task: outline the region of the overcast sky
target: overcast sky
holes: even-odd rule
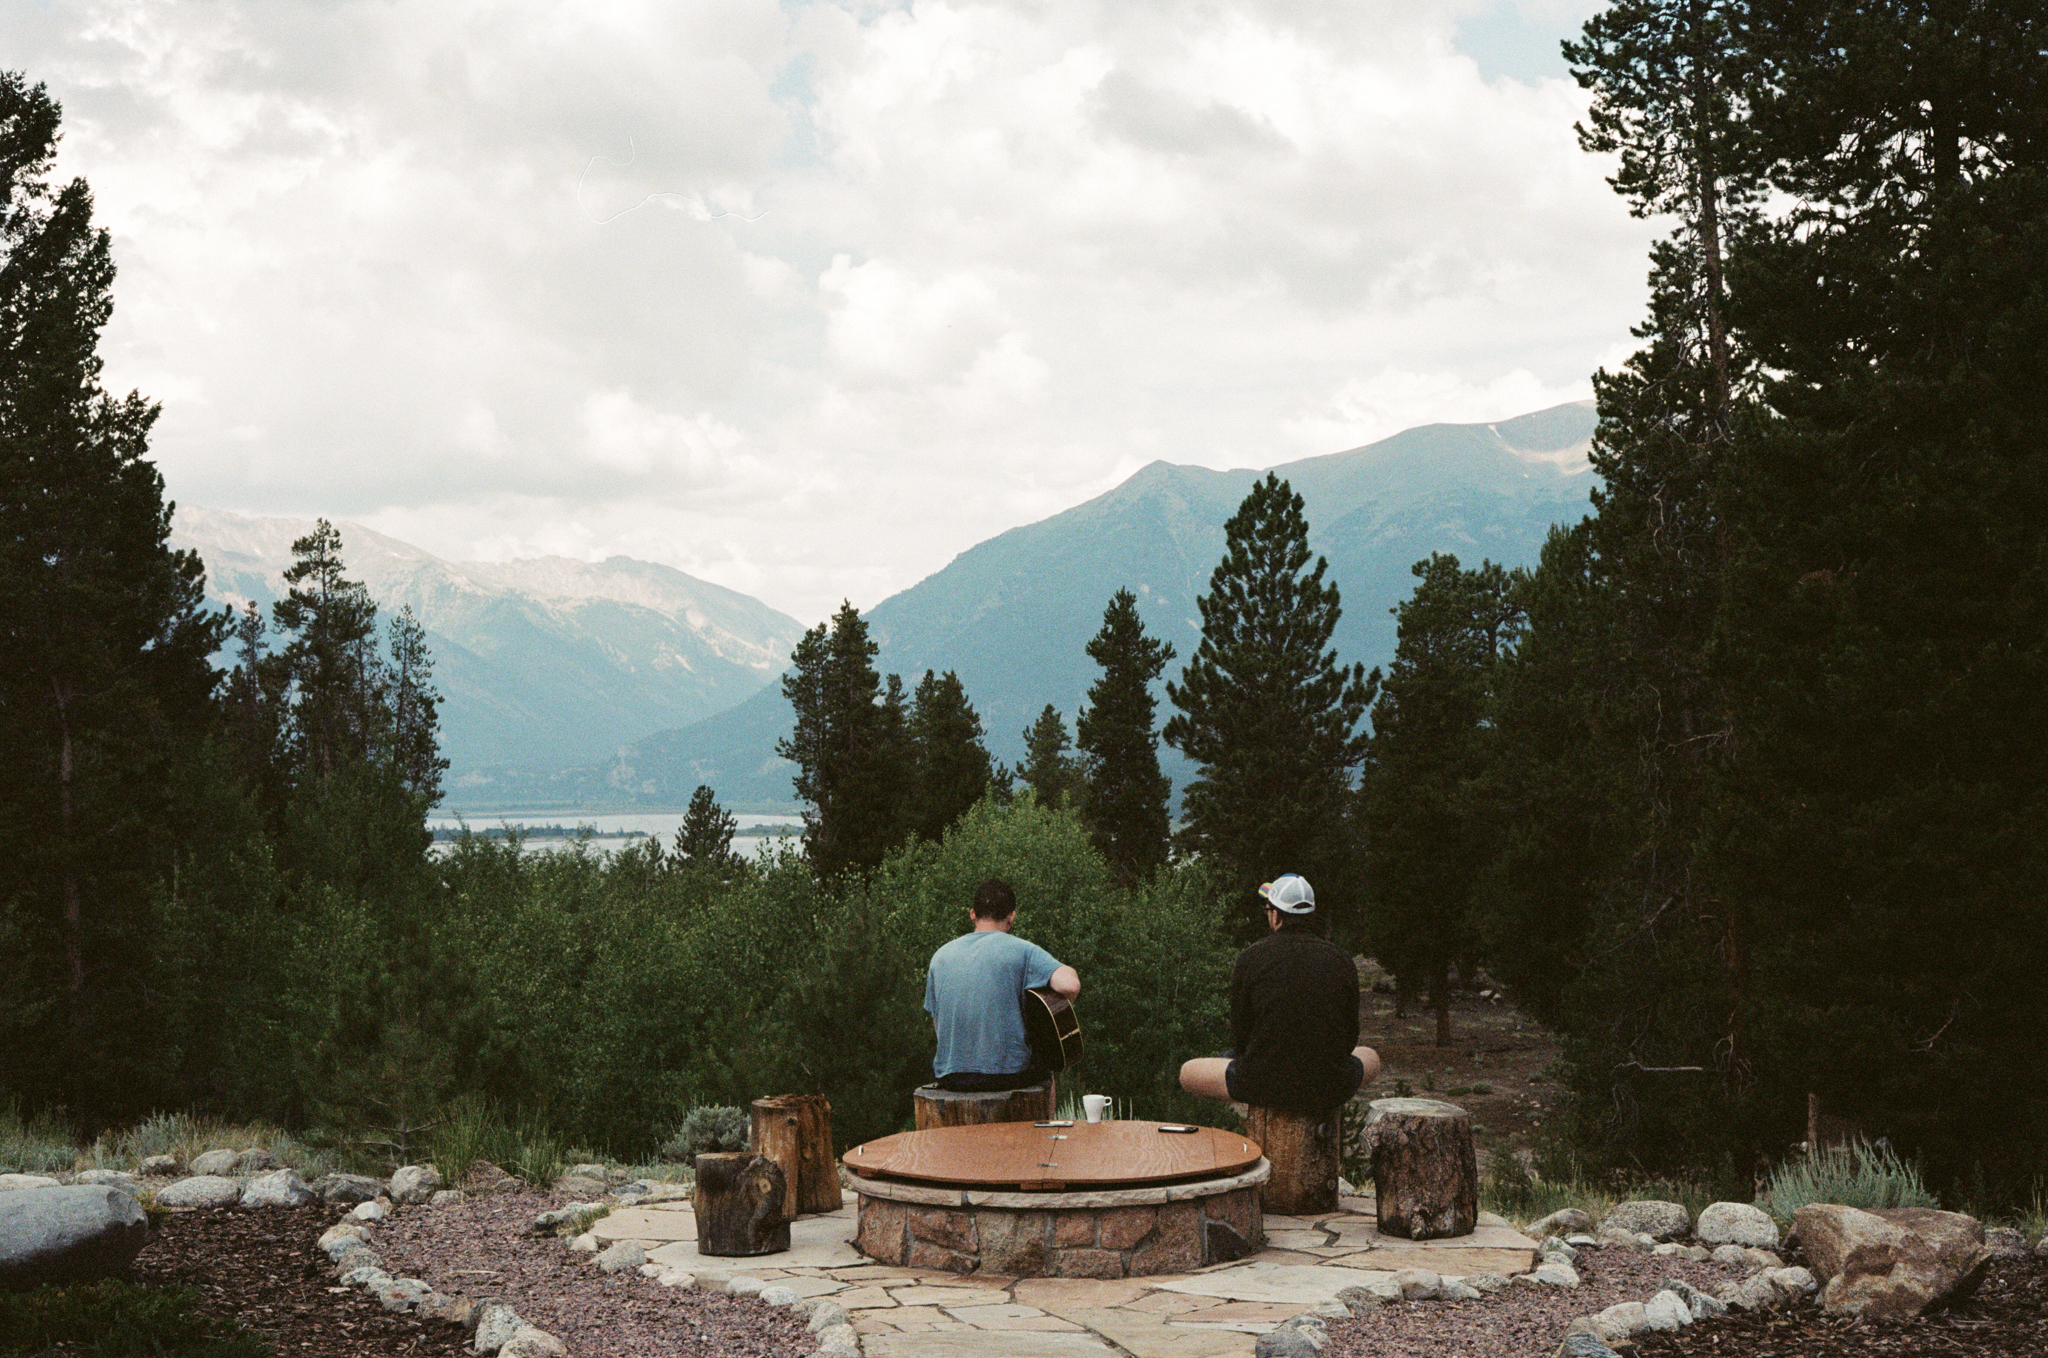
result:
[[[1590,395],[1589,373],[1624,356],[1642,303],[1649,225],[1629,219],[1571,133],[1585,103],[1555,49],[1598,5],[1579,0],[1187,0],[1048,0],[900,4],[858,0],[119,2],[0,1],[0,63],[47,83],[66,111],[61,171],[88,177],[120,266],[105,378],[163,402],[153,449],[176,500],[248,512],[353,518],[452,558],[624,554],[665,562],[815,622],[845,596],[867,608],[980,540],[1097,495],[1154,458],[1232,468],[1343,450],[1423,422],[1495,419]]]

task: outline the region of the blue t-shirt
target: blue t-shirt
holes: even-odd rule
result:
[[[937,1077],[966,1072],[1000,1075],[1024,1072],[1033,1064],[1018,1001],[1025,990],[1047,984],[1060,963],[1041,947],[1001,931],[986,930],[967,933],[940,947],[931,958],[924,1008],[934,1017],[938,1039],[933,1071]]]

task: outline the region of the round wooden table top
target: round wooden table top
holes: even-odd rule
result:
[[[895,1134],[852,1148],[841,1160],[856,1174],[986,1188],[1016,1188],[1023,1191],[1059,1191],[1075,1188],[1125,1186],[1230,1175],[1252,1168],[1263,1157],[1260,1146],[1242,1135],[1209,1128],[1185,1132],[1161,1131],[1171,1124],[1127,1119],[1091,1124],[1077,1119],[1068,1126],[1042,1126],[1019,1122],[947,1127]]]

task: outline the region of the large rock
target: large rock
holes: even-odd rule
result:
[[[230,1149],[214,1149],[193,1157],[189,1167],[193,1176],[221,1176],[233,1173],[241,1152]]]
[[[1731,1202],[1717,1202],[1702,1210],[1694,1230],[1699,1242],[1710,1250],[1723,1245],[1775,1250],[1779,1243],[1778,1229],[1774,1220],[1763,1210],[1751,1204]]]
[[[479,1354],[495,1354],[524,1326],[524,1322],[510,1306],[496,1301],[486,1301],[477,1312],[477,1327],[473,1342],[473,1350]]]
[[[1990,1256],[1981,1223],[1966,1215],[1924,1208],[1862,1210],[1834,1204],[1808,1204],[1796,1213],[1793,1229],[1821,1286],[1820,1303],[1829,1312],[1896,1320],[1908,1319],[1968,1297],[1980,1283]]]
[[[390,1196],[395,1203],[416,1205],[428,1202],[433,1193],[444,1186],[440,1174],[430,1165],[409,1165],[401,1168],[394,1173],[389,1184]]]
[[[385,1191],[384,1181],[369,1176],[343,1173],[329,1173],[321,1177],[311,1185],[323,1203],[331,1205],[349,1205],[372,1201]]]
[[[183,1173],[184,1167],[175,1155],[161,1154],[143,1158],[138,1167],[141,1174],[148,1177],[174,1177]]]
[[[43,1284],[93,1281],[125,1271],[145,1242],[148,1234],[147,1220],[134,1195],[101,1184],[32,1188],[0,1195],[0,1287],[25,1288]]]
[[[236,1156],[232,1173],[239,1175],[254,1175],[267,1173],[282,1168],[281,1162],[268,1150],[263,1148],[250,1148],[242,1151]]]
[[[1565,1236],[1574,1232],[1592,1232],[1595,1227],[1594,1218],[1582,1208],[1566,1207],[1552,1213],[1531,1224],[1525,1233],[1539,1240],[1547,1236]]]
[[[59,1180],[45,1175],[18,1173],[0,1174],[0,1192],[21,1191],[62,1186]]]
[[[157,1192],[156,1201],[158,1205],[171,1208],[206,1208],[227,1206],[238,1202],[241,1196],[241,1186],[237,1180],[218,1175],[200,1174],[173,1182]]]
[[[1682,1204],[1656,1200],[1630,1200],[1615,1205],[1604,1214],[1601,1222],[1603,1229],[1617,1229],[1650,1236],[1655,1241],[1661,1243],[1683,1240],[1692,1231],[1692,1218]]]
[[[293,1169],[279,1169],[250,1180],[243,1189],[240,1201],[243,1207],[298,1207],[308,1205],[316,1200],[315,1194]]]

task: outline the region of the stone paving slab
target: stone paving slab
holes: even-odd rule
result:
[[[1255,1352],[1256,1340],[1252,1335],[1212,1326],[1198,1327],[1169,1324],[1163,1318],[1125,1309],[1072,1312],[1068,1317],[1138,1358],[1247,1358]]]
[[[1342,1288],[1360,1284],[1362,1270],[1332,1266],[1310,1266],[1268,1263],[1259,1258],[1239,1267],[1161,1284],[1159,1289],[1225,1300],[1295,1304],[1298,1308],[1333,1299]]]
[[[643,1206],[616,1210],[593,1224],[590,1231],[605,1245],[624,1240],[647,1242],[669,1242],[696,1239],[694,1213],[663,1208],[651,1209]]]
[[[1506,1276],[1528,1271],[1534,1264],[1531,1250],[1497,1249],[1435,1250],[1396,1248],[1380,1248],[1364,1252],[1340,1255],[1326,1261],[1333,1266],[1375,1271],[1390,1271],[1409,1268],[1431,1270],[1443,1276],[1467,1277],[1483,1273],[1496,1273]]]
[[[865,1334],[861,1343],[868,1358],[955,1358],[964,1353],[993,1358],[1113,1358],[1116,1350],[1100,1339],[1082,1332],[1058,1333],[1034,1333],[975,1331],[967,1343],[955,1332]]]

